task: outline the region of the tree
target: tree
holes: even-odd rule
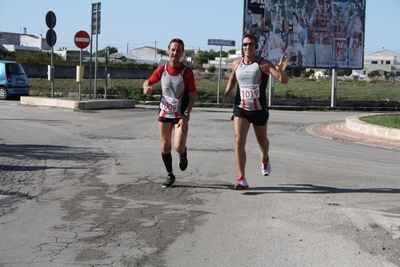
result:
[[[208,62],[209,58],[209,54],[207,50],[205,51],[201,51],[198,53],[197,54],[195,60],[197,64],[203,64]]]
[[[206,51],[201,51],[198,53],[197,54],[195,60],[197,64],[202,64],[206,63],[210,60],[215,60],[216,57],[220,57],[220,51],[216,51],[212,49],[208,50],[210,51],[204,50]],[[228,56],[228,52],[222,51],[221,54],[222,57],[226,57]],[[229,50],[232,51],[237,51],[235,50]]]
[[[116,53],[118,53],[118,49],[115,47],[107,46],[107,47],[109,50],[109,54]],[[106,52],[106,48],[103,49],[98,51],[98,57],[105,57]],[[93,56],[97,55],[95,54],[97,53],[93,53]]]
[[[337,75],[340,76],[350,76],[352,72],[352,69],[338,69],[337,71]]]
[[[380,77],[380,76],[379,72],[375,71],[368,73],[368,77],[372,79],[377,78],[375,77]]]
[[[215,73],[216,69],[215,65],[210,65],[207,70],[208,70],[209,73]]]
[[[385,75],[385,79],[388,80],[393,81],[395,77],[396,77],[394,73],[390,72],[391,73],[386,73]]]
[[[228,54],[236,54],[236,49],[232,49],[228,51]]]

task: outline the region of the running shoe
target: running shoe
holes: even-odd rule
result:
[[[270,174],[271,170],[271,165],[268,158],[267,160],[262,159],[261,162],[261,171],[262,175],[267,176]]]
[[[183,154],[179,155],[179,161],[178,166],[179,164],[179,168],[181,171],[185,171],[188,165],[187,153],[187,149],[185,149],[185,152]]]
[[[166,181],[163,183],[162,187],[165,188],[169,188],[173,186],[175,182],[175,176],[173,174],[169,174]]]
[[[245,177],[241,176],[237,179],[237,183],[234,187],[234,190],[244,190],[249,188],[249,186]]]

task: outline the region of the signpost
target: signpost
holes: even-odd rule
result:
[[[98,34],[100,34],[101,16],[101,2],[96,2],[98,3],[92,3],[91,28],[91,35],[93,40],[93,38],[94,33],[96,36],[96,46],[95,67],[95,73],[94,78],[95,82],[94,89],[94,99],[98,98],[97,97],[97,67],[98,47]],[[91,82],[92,62],[92,41],[90,47],[90,52],[91,56],[90,59],[90,76],[89,95],[91,99],[90,93],[91,89]]]
[[[84,72],[84,68],[82,66],[82,49],[83,49],[87,48],[90,42],[90,38],[89,34],[85,31],[78,31],[75,35],[74,40],[75,44],[79,49],[80,47],[80,64],[77,68],[77,77],[76,79],[78,83],[79,81],[79,100],[81,100],[81,96],[82,86],[81,84],[82,82]]]
[[[53,47],[55,44],[57,39],[56,32],[52,29],[55,27],[56,23],[56,17],[53,11],[48,11],[45,18],[46,25],[47,25],[49,29],[46,34],[46,40],[47,44],[51,47],[51,64],[48,68],[48,77],[51,82],[52,97],[54,97],[54,75],[53,54]]]
[[[219,104],[220,87],[221,71],[221,67],[222,50],[222,46],[235,46],[235,42],[234,40],[230,40],[212,39],[208,39],[208,45],[219,45],[220,47],[219,67],[218,83],[217,96],[217,104]]]

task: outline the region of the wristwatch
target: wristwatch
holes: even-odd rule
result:
[[[189,121],[190,115],[190,113],[186,112],[182,114],[182,116],[187,118],[188,122]]]

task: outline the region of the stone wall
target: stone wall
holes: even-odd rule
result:
[[[146,79],[150,77],[152,70],[140,69],[116,68],[108,68],[107,72],[110,76],[111,79]],[[29,64],[22,64],[23,67],[29,79],[30,78],[47,78],[47,65]],[[54,77],[57,78],[72,79],[76,79],[76,66],[54,66]],[[105,78],[105,67],[97,67],[97,78],[101,79]],[[84,67],[84,79],[89,79],[90,71],[90,67]],[[95,68],[92,65],[92,78],[94,78],[94,72]]]

